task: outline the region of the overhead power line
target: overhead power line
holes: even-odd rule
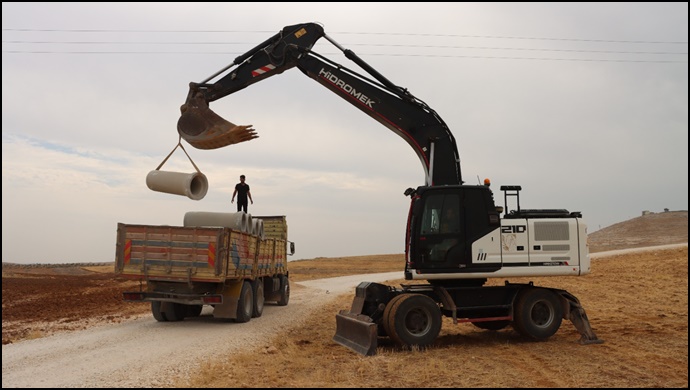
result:
[[[485,50],[499,50],[532,51],[557,52],[588,53],[629,54],[662,55],[687,55],[689,52],[658,52],[636,51],[596,50],[528,48],[495,47],[483,46],[431,45],[393,44],[352,43],[354,44],[343,44],[347,46],[400,47],[425,48],[460,49]],[[151,41],[139,41],[135,42],[129,41],[37,41],[16,40],[12,41],[2,41],[2,43],[11,44],[40,44],[93,45],[97,44],[118,45],[220,45],[250,45],[253,43],[247,42],[173,42]]]
[[[448,53],[447,49],[470,50],[483,50],[527,52],[615,54],[626,55],[687,56],[688,52],[660,51],[603,50],[503,47],[456,45],[388,44],[370,43],[350,43],[343,46],[390,48],[442,49],[447,51],[441,54],[429,53],[366,53],[362,55],[373,56],[448,58],[522,60],[604,62],[661,63],[687,63],[687,60],[649,59],[617,59],[595,58],[591,59],[573,58],[552,58],[474,55]],[[254,43],[245,42],[199,41],[195,42],[183,41],[154,41],[98,40],[50,40],[8,39],[2,41],[3,45],[2,53],[11,54],[63,54],[86,55],[159,55],[163,54],[186,55],[239,55],[243,52],[199,51],[173,51],[99,50],[60,50],[53,47],[55,45],[80,45],[84,46],[97,45],[139,46],[144,45],[172,46],[201,45],[254,45]],[[423,37],[458,37],[563,41],[571,41],[605,43],[687,44],[687,42],[635,41],[550,38],[541,38],[498,36],[490,36],[449,34],[377,33],[342,32],[337,34],[362,35],[385,35],[394,36],[399,35]],[[152,30],[58,29],[12,29],[6,28],[2,31],[15,32],[51,32],[104,33],[108,32],[159,33],[199,33],[203,32],[218,33],[267,33],[267,31],[203,30]],[[52,45],[35,47],[30,45]]]
[[[485,35],[447,34],[415,33],[395,33],[373,32],[331,32],[330,35],[378,35],[401,36],[438,37],[482,38],[491,39],[541,40],[562,41],[596,42],[607,43],[626,43],[649,44],[687,44],[687,41],[658,41],[636,40],[615,40],[593,39],[564,38],[542,37],[497,36]],[[3,28],[2,31],[29,32],[59,32],[82,33],[251,33],[274,34],[278,31],[246,30],[139,30],[117,29],[32,29],[10,28]]]

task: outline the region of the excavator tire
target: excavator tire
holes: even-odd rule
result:
[[[548,289],[540,288],[527,288],[519,293],[515,303],[513,327],[522,335],[528,338],[541,341],[549,338],[557,332],[562,322],[563,310],[558,296]]]
[[[389,301],[384,310],[382,319],[381,324],[386,336],[388,336],[392,339],[395,339],[392,335],[395,331],[393,324],[394,324],[394,319],[391,313],[393,312],[393,308],[397,306],[402,298],[406,296],[406,294],[402,294],[396,296]]]
[[[399,344],[408,347],[416,346],[422,348],[427,347],[435,341],[441,329],[442,323],[442,315],[439,307],[435,301],[427,296],[422,294],[402,294],[400,299],[395,302],[391,309],[387,320],[390,331],[390,337]]]

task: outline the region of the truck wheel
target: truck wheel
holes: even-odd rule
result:
[[[280,306],[285,306],[288,304],[290,295],[290,289],[289,280],[287,276],[283,275],[280,276],[281,281],[280,286],[280,297],[277,303]]]
[[[265,300],[264,291],[264,286],[263,279],[257,278],[252,282],[253,300],[253,304],[252,317],[255,318],[261,317],[264,307]]]
[[[181,321],[185,318],[187,311],[186,306],[178,303],[168,303],[172,309],[172,312],[168,311],[162,313],[168,321]]]
[[[402,294],[392,307],[389,316],[390,337],[398,343],[404,346],[412,346],[425,347],[433,343],[440,332],[442,321],[441,311],[435,301],[427,296],[420,294]]]
[[[199,317],[202,311],[203,307],[203,305],[184,305],[185,307],[185,317]]]
[[[167,320],[165,316],[161,311],[161,302],[159,301],[151,301],[151,310],[154,318],[159,322],[166,322]]]
[[[473,325],[481,329],[487,330],[496,331],[503,329],[509,325],[510,325],[510,321],[506,320],[498,320],[496,321],[473,322],[472,323]]]
[[[242,285],[240,296],[238,301],[237,310],[237,314],[234,322],[241,323],[246,323],[251,319],[253,311],[253,301],[254,303],[252,288],[250,282],[244,281]]]
[[[537,340],[544,340],[555,334],[561,325],[563,314],[563,310],[557,296],[551,291],[547,289],[537,288],[531,288],[522,291],[517,297],[514,309],[514,316],[513,327],[523,336]]]

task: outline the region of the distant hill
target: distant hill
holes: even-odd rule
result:
[[[660,245],[688,243],[688,210],[683,211],[671,211],[647,214],[603,228],[588,235],[588,241],[591,252],[595,252]]]

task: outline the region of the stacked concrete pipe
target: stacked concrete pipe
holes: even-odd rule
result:
[[[187,212],[184,217],[183,226],[188,227],[192,227],[196,226],[203,227],[225,227],[247,233],[251,233],[251,216],[244,212],[228,213],[196,211],[198,212]]]

